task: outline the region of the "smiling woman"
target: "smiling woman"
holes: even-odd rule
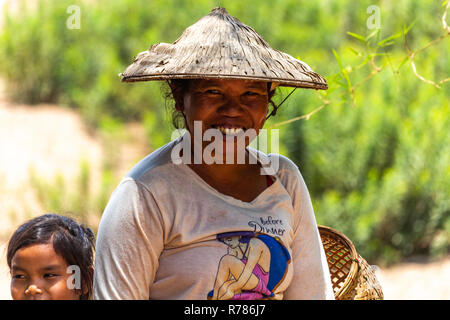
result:
[[[220,80],[209,81],[180,79],[173,79],[168,81],[170,92],[167,96],[168,99],[173,99],[175,102],[175,107],[172,113],[172,122],[175,128],[179,129],[185,127],[185,114],[183,113],[184,101],[184,97],[193,86],[211,86],[211,88],[205,88],[196,93],[206,95],[210,98],[225,98],[223,95],[223,90],[219,87],[225,82]],[[276,108],[272,99],[275,94],[275,88],[272,88],[272,82],[254,81],[242,81],[249,90],[243,93],[245,98],[250,100],[267,96],[267,101],[265,101],[265,105],[269,104]],[[214,88],[214,86],[218,86],[219,88]],[[179,119],[183,119],[183,121],[178,121]]]
[[[168,82],[175,104],[176,114],[183,116],[176,126],[186,128],[185,134],[155,151],[142,160],[126,175],[113,194],[102,216],[98,233],[94,283],[94,298],[101,299],[334,299],[326,261],[308,191],[298,168],[290,159],[277,154],[265,154],[248,146],[263,129],[276,85],[320,89],[327,89],[326,81],[303,62],[272,48],[251,28],[230,15],[222,8],[216,8],[189,28],[172,44],[156,44],[138,56],[122,75],[122,81],[164,80]],[[173,153],[179,150],[195,158],[193,163],[182,158],[174,162]],[[257,230],[255,221],[275,224]],[[217,161],[211,162],[201,158],[209,151]],[[276,170],[269,173],[263,168],[277,162]],[[231,235],[224,241],[219,235]],[[215,148],[208,143],[213,137]]]

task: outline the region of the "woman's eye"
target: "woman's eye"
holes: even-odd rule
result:
[[[220,91],[212,89],[208,90],[206,90],[205,93],[211,95],[219,95],[221,94]]]
[[[256,92],[248,91],[244,93],[244,95],[249,96],[255,96],[260,95]]]

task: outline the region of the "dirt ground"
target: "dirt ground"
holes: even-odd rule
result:
[[[438,261],[430,262],[416,262],[402,263],[386,269],[381,269],[377,275],[382,286],[386,299],[417,300],[450,300],[450,256]]]

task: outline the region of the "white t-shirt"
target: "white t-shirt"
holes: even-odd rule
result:
[[[94,282],[94,299],[210,299],[214,298],[253,299],[334,299],[328,267],[307,188],[297,166],[286,157],[275,154],[267,155],[252,149],[267,161],[278,160],[278,170],[272,177],[276,180],[251,202],[245,202],[219,192],[208,184],[186,164],[174,164],[171,157],[172,148],[180,142],[180,138],[158,149],[139,162],[122,181],[113,193],[101,219],[97,237]]]

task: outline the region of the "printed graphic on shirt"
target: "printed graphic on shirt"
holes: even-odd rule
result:
[[[274,291],[284,278],[291,259],[288,251],[281,243],[277,237],[272,237],[268,235],[247,231],[241,232],[232,232],[222,233],[217,235],[217,240],[227,245],[227,252],[220,260],[213,290],[208,293],[207,298],[213,300],[254,300],[270,298],[274,296]]]
[[[255,233],[267,233],[272,234],[275,236],[283,236],[286,230],[284,227],[283,221],[280,219],[275,219],[270,216],[266,218],[261,217],[257,220],[251,221],[247,224],[253,228]]]

